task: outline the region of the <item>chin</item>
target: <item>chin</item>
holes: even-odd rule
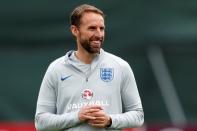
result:
[[[100,49],[95,49],[97,50],[92,50],[88,52],[92,54],[97,54],[98,53],[99,54],[100,53]]]
[[[100,47],[99,49],[95,49],[94,52],[95,53],[100,53]]]

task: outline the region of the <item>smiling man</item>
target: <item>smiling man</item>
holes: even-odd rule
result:
[[[120,58],[107,52],[102,49],[102,45],[104,41],[105,31],[104,15],[101,10],[91,5],[84,4],[75,8],[70,17],[71,23],[71,31],[76,39],[77,46],[77,50],[67,52],[65,56],[59,58],[50,64],[43,79],[38,98],[35,119],[35,124],[38,131],[45,130],[54,130],[77,131],[116,131],[125,128],[142,126],[144,119],[144,115],[140,98],[133,73],[128,63]]]

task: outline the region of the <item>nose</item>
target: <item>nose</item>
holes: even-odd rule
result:
[[[100,37],[102,37],[104,35],[104,31],[102,29],[98,28],[97,29],[95,33],[95,36]]]

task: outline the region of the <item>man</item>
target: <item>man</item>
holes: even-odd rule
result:
[[[36,114],[35,119],[35,123],[37,130],[56,130],[79,131],[105,131],[107,130],[112,131],[119,130],[123,128],[136,127],[143,125],[144,118],[142,106],[140,98],[133,73],[128,63],[120,58],[111,54],[106,52],[101,48],[104,40],[105,32],[104,15],[102,11],[91,5],[84,4],[77,7],[71,14],[71,31],[76,39],[77,46],[77,50],[67,52],[65,56],[59,58],[50,64],[43,79],[38,97]]]

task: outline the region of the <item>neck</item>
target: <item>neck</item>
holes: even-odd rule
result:
[[[76,55],[77,58],[81,61],[86,64],[91,64],[91,63],[95,57],[96,55],[97,54],[92,54],[86,51],[83,51],[77,50],[75,55]]]

